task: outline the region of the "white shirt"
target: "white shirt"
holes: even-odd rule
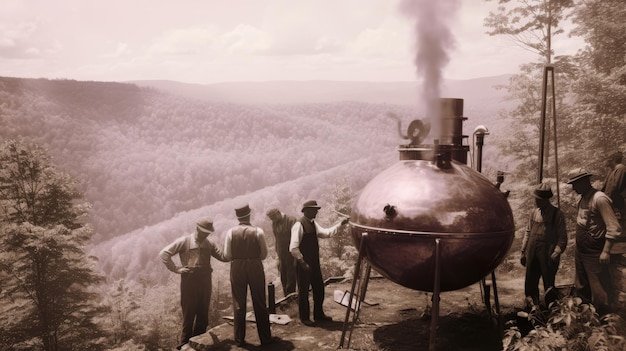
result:
[[[294,257],[298,260],[302,259],[303,256],[299,249],[300,243],[302,239],[304,233],[302,224],[298,221],[291,227],[291,239],[290,241],[289,250]],[[317,234],[317,238],[328,238],[336,234],[338,230],[341,226],[341,222],[340,222],[329,228],[321,227],[318,223],[313,220],[310,221],[314,224]]]

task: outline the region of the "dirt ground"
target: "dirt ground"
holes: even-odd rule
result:
[[[342,349],[359,350],[429,350],[429,344],[431,323],[430,314],[432,294],[408,289],[381,277],[374,277],[370,280],[365,301],[373,305],[364,304],[350,338],[350,330],[346,330]],[[337,350],[340,346],[347,309],[333,300],[334,290],[351,291],[350,281],[330,284],[326,288],[324,308],[326,313],[333,318],[332,322],[317,323],[312,327],[303,325],[298,318],[296,301],[290,301],[277,306],[277,314],[286,314],[293,320],[286,325],[272,324],[271,329],[276,342],[264,348],[260,348],[255,323],[247,322],[246,341],[250,344],[240,348],[234,343],[232,322],[228,320],[204,334],[192,339],[190,344],[196,351],[205,350]],[[434,346],[436,350],[457,351],[485,351],[501,349],[501,339],[498,320],[489,316],[482,300],[481,286],[477,283],[463,289],[441,293],[440,310]],[[497,278],[498,295],[503,322],[523,306],[523,280],[502,280]]]

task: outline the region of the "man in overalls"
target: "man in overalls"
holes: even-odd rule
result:
[[[267,246],[262,228],[250,225],[251,210],[247,204],[234,210],[240,224],[227,231],[225,240],[224,251],[225,257],[231,260],[230,274],[233,303],[234,325],[234,340],[240,346],[245,346],[246,322],[245,318],[246,314],[247,292],[249,286],[257,326],[257,330],[261,345],[265,346],[273,342],[270,329],[269,314],[266,304],[265,277],[262,261],[267,257]]]
[[[581,169],[571,171],[567,183],[572,185],[574,191],[581,195],[578,207],[576,222],[576,242],[575,261],[576,277],[575,281],[577,294],[586,303],[591,302],[596,308],[600,315],[611,312],[614,307],[611,279],[609,271],[610,251],[615,241],[620,235],[621,229],[612,207],[610,198],[604,193],[593,188],[590,181],[591,174]]]
[[[209,323],[208,318],[212,287],[212,270],[210,262],[212,256],[225,263],[226,259],[221,250],[207,239],[214,230],[213,223],[210,219],[204,219],[197,222],[195,232],[177,239],[161,251],[159,255],[161,260],[170,271],[181,275],[181,303],[183,318],[183,323],[180,341],[179,350],[194,336],[205,333]],[[177,266],[172,260],[172,256],[179,255],[181,265]]]
[[[527,229],[522,241],[521,264],[526,267],[525,284],[525,296],[533,298],[533,304],[539,304],[539,279],[543,280],[544,293],[555,285],[555,279],[560,261],[560,256],[565,250],[568,238],[566,228],[565,217],[561,210],[550,203],[550,199],[553,195],[551,188],[547,183],[542,183],[533,192],[536,207],[531,213]]]
[[[309,293],[309,286],[311,286],[313,293],[314,311],[313,316],[316,322],[332,321],[332,318],[326,315],[323,310],[324,290],[324,283],[322,277],[320,263],[318,238],[328,238],[337,233],[338,229],[349,221],[349,217],[329,228],[325,228],[316,223],[314,220],[320,208],[315,200],[309,200],[303,204],[302,208],[303,216],[293,226],[291,232],[290,251],[297,262],[296,272],[298,289],[298,294],[299,316],[302,323],[308,326],[314,325],[310,318]]]

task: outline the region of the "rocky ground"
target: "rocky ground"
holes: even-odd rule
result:
[[[364,305],[352,332],[346,329],[343,348],[354,350],[429,350],[431,321],[430,316],[431,294],[408,289],[382,278],[371,278],[365,301],[373,305]],[[501,338],[498,327],[507,319],[511,318],[523,304],[523,279],[497,279],[502,319],[501,323],[490,317],[482,299],[480,284],[476,283],[464,289],[441,294],[440,310],[434,346],[435,350],[484,351],[501,349]],[[325,312],[333,318],[332,322],[317,323],[312,327],[303,325],[298,318],[296,301],[288,301],[278,306],[277,313],[287,315],[293,320],[284,325],[272,324],[272,333],[276,340],[275,344],[261,349],[254,322],[247,322],[247,346],[239,347],[234,343],[232,322],[228,320],[203,335],[193,338],[190,344],[195,350],[335,350],[340,348],[347,308],[333,301],[334,291],[350,291],[351,283],[348,281],[326,285]]]

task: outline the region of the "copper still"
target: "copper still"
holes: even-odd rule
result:
[[[441,135],[430,145],[421,144],[423,137],[429,133],[422,122],[416,124],[419,130],[412,130],[409,125],[410,144],[399,146],[399,161],[372,179],[362,190],[353,205],[351,213],[351,234],[355,246],[364,250],[363,254],[372,267],[387,278],[405,287],[426,292],[457,290],[477,282],[493,271],[504,259],[513,242],[515,229],[512,211],[504,194],[491,182],[480,173],[466,165],[469,147],[463,144],[462,126],[463,120],[463,99],[440,99]],[[367,238],[361,247],[361,240],[366,232]]]

